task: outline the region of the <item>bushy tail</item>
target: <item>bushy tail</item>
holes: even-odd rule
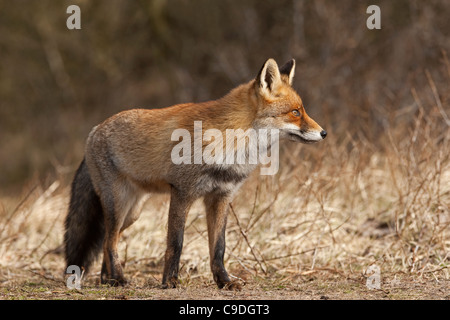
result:
[[[84,268],[86,272],[101,250],[105,233],[103,212],[100,200],[94,189],[85,160],[83,160],[75,175],[72,185],[70,202],[68,214],[65,221],[65,233],[64,238],[66,266],[75,265]]]

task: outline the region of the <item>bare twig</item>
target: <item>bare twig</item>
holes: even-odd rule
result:
[[[450,126],[450,120],[445,111],[443,108],[442,103],[439,96],[436,86],[433,80],[429,71],[427,69],[426,71],[426,75],[433,93],[436,103],[437,106],[439,110],[447,125],[448,126]]]
[[[255,253],[255,251],[247,237],[246,233],[242,228],[241,226],[238,218],[231,203],[229,205],[232,213],[233,213],[234,216],[240,231],[242,236],[243,236],[253,256],[257,262],[261,269],[264,273],[265,275],[267,272],[267,265],[265,268],[262,264],[262,263]]]

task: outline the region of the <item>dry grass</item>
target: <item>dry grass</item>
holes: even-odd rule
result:
[[[63,259],[59,247],[62,241],[63,223],[67,208],[69,187],[57,181],[44,189],[39,186],[27,192],[18,199],[3,199],[0,208],[0,297],[9,298],[164,298],[268,298],[281,299],[325,297],[340,298],[448,298],[450,286],[450,157],[449,89],[450,69],[447,62],[444,69],[448,72],[448,80],[435,83],[429,72],[425,73],[428,85],[418,90],[411,88],[412,102],[385,114],[386,124],[377,144],[350,130],[339,136],[331,134],[324,142],[313,146],[285,145],[280,173],[272,177],[259,176],[257,172],[245,184],[233,202],[228,219],[226,263],[231,274],[247,284],[242,293],[227,293],[215,289],[209,269],[206,225],[202,203],[198,202],[192,208],[187,222],[181,269],[181,289],[164,291],[157,288],[161,278],[167,223],[169,196],[156,195],[147,204],[138,222],[126,231],[120,245],[120,256],[124,260],[126,276],[133,282],[127,290],[98,287],[99,264],[87,278],[85,292],[72,292],[65,288],[63,280]],[[373,265],[380,266],[382,279],[381,290],[373,292],[365,288],[366,270]]]

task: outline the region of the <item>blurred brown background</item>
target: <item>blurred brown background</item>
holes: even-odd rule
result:
[[[322,125],[337,142],[350,134],[355,139],[368,142],[372,148],[387,148],[385,131],[396,126],[407,126],[415,120],[401,118],[402,109],[415,107],[411,89],[429,87],[425,71],[429,71],[437,85],[447,77],[444,57],[450,52],[450,2],[445,0],[417,1],[343,1],[321,0],[299,1],[290,0],[262,1],[161,0],[135,1],[124,0],[12,1],[0,0],[0,194],[9,194],[21,190],[24,184],[34,180],[49,181],[57,176],[68,180],[82,158],[84,141],[93,126],[120,110],[136,107],[156,108],[189,101],[202,101],[221,97],[232,88],[253,78],[267,58],[274,57],[280,64],[293,57],[297,62],[295,86],[304,100],[308,113]],[[67,30],[66,25],[66,8],[72,4],[80,5],[82,30]],[[381,7],[382,30],[368,30],[366,9],[372,3]],[[433,101],[432,90],[422,93],[421,99]],[[448,101],[449,96],[441,96],[443,102]]]

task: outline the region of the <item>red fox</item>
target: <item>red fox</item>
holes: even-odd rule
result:
[[[136,221],[149,192],[170,192],[171,196],[168,223],[167,243],[162,281],[162,288],[172,288],[177,286],[180,256],[182,250],[185,222],[191,204],[197,199],[203,197],[206,210],[211,272],[218,287],[234,290],[240,290],[240,283],[231,280],[224,266],[225,234],[228,207],[233,195],[258,164],[250,163],[231,164],[207,161],[180,162],[173,159],[173,151],[177,144],[172,135],[178,128],[195,136],[194,122],[201,122],[203,130],[211,129],[224,133],[230,129],[264,129],[277,130],[278,137],[304,143],[313,143],[324,139],[328,133],[306,114],[301,98],[292,87],[295,70],[295,60],[291,60],[280,68],[273,59],[267,59],[256,78],[239,86],[220,99],[201,103],[182,104],[160,109],[136,109],[120,112],[93,128],[87,139],[84,158],[76,173],[72,184],[69,208],[65,223],[64,245],[67,266],[76,265],[87,271],[99,252],[103,249],[103,261],[101,271],[101,282],[112,285],[126,285],[126,281],[118,255],[117,246],[121,233]],[[239,152],[239,148],[227,149],[226,154]],[[202,150],[209,146],[204,140],[201,144]],[[211,153],[220,151],[220,147]]]

